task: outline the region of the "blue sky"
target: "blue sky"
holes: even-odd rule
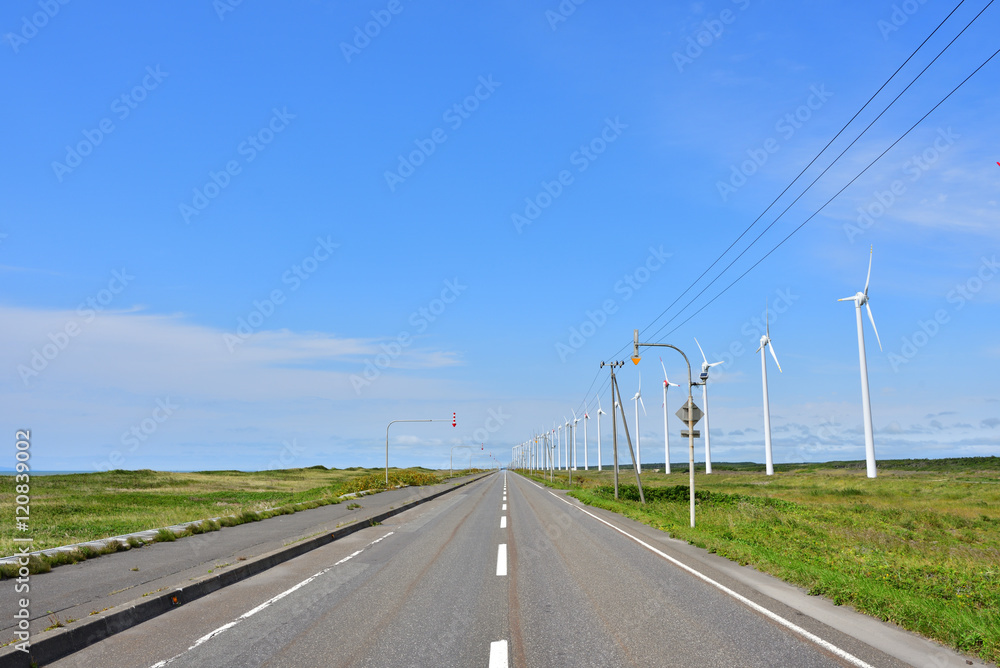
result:
[[[481,445],[505,461],[511,446],[584,408],[611,404],[601,363],[630,343],[634,327],[697,356],[694,336],[716,360],[710,387],[714,461],[764,461],[758,331],[766,301],[774,306],[770,333],[784,372],[768,369],[776,462],[863,458],[857,340],[852,305],[835,301],[863,288],[870,246],[874,246],[870,297],[883,351],[865,321],[878,457],[986,456],[1000,452],[998,224],[1000,61],[991,62],[774,253],[698,314],[686,320],[824,203],[994,52],[1000,10],[990,7],[775,225],[687,310],[679,311],[706,281],[658,317],[767,206],[953,8],[937,3],[847,2],[556,3],[332,2],[103,4],[17,0],[0,12],[0,71],[7,85],[0,235],[4,430],[32,429],[32,462],[37,469],[189,469],[380,465],[388,420],[449,417],[457,411],[459,424],[394,425],[392,463],[446,467],[452,446]],[[739,246],[741,251],[982,8],[966,2]],[[662,447],[660,363],[649,353],[619,374],[623,396],[632,397],[643,371],[642,448]],[[663,356],[670,377],[680,380],[684,364],[676,354]]]

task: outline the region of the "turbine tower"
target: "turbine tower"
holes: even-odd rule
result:
[[[570,451],[570,439],[571,423],[564,415],[564,422],[566,438],[565,441],[565,470],[571,470]]]
[[[851,301],[855,302],[860,365],[860,369],[862,392],[862,403],[864,423],[867,478],[875,478],[877,474],[876,467],[869,387],[861,307],[865,305],[881,352],[881,345],[870,307],[868,293],[873,251],[873,246],[870,251],[868,274],[863,292],[858,292],[853,296],[840,299],[837,301]]]
[[[664,432],[664,438],[665,466],[664,470],[665,474],[671,474],[669,448],[669,434],[667,406],[667,394],[668,386],[679,386],[678,384],[669,382],[663,361],[661,356],[660,361],[664,372],[663,391],[663,410]]]
[[[757,351],[761,353],[761,360],[763,391],[764,428],[765,448],[766,475],[773,475],[773,461],[770,422],[766,359],[763,349],[768,348],[781,373],[781,368],[773,348],[769,335],[768,312],[766,304],[765,313],[766,330],[760,341],[760,346]]]
[[[709,368],[724,363],[720,361],[712,363],[708,363],[704,352],[696,338],[694,338],[703,357],[702,369],[700,377],[702,382],[703,392],[703,406],[705,430],[704,431],[706,474],[712,473],[711,460],[709,421],[709,414],[707,394],[707,384],[709,376]]]
[[[588,449],[589,451],[588,440],[588,427],[589,415],[585,409],[584,419],[585,429],[584,459],[585,461],[585,470],[589,470]]]
[[[641,371],[639,374],[639,387],[632,399],[635,403],[635,413],[636,417],[635,421],[636,427],[636,463],[638,471],[641,473],[641,455],[639,429],[639,406],[642,405],[643,413],[646,416],[646,410],[642,401],[641,394]]]
[[[573,426],[572,455],[572,470],[577,470],[578,459],[577,452],[577,423],[582,419],[577,417],[574,409],[573,412],[574,418],[572,422]]]
[[[597,413],[598,441],[597,447],[598,463],[598,471],[602,471],[601,437],[600,418],[601,414],[606,414],[601,407],[599,396],[597,394],[599,409]]]

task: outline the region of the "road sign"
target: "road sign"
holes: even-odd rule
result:
[[[636,366],[641,360],[641,357],[637,355],[635,355],[631,357],[631,359]]]
[[[703,411],[693,403],[694,402],[690,400],[675,413],[681,420],[681,421],[689,426],[692,426],[702,419],[704,415]]]

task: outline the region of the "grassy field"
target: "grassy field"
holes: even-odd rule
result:
[[[34,539],[32,550],[39,550],[192,521],[225,516],[234,517],[221,524],[235,524],[339,501],[339,496],[348,493],[385,487],[384,469],[328,469],[321,467],[260,472],[218,471],[187,473],[156,472],[147,470],[40,476],[30,478],[30,532],[26,534],[15,529],[13,519],[0,524],[0,556],[16,553],[15,537],[29,535]],[[405,484],[420,485],[440,482],[448,473],[417,468],[413,469],[390,469],[390,486]],[[0,476],[0,507],[10,509],[11,519],[15,502],[14,476]],[[219,528],[208,524],[205,529]]]
[[[879,461],[879,478],[866,479],[863,461],[776,466],[776,475],[768,477],[760,464],[714,465],[710,476],[696,470],[696,529],[690,529],[686,466],[668,476],[646,470],[642,474],[647,506],[639,504],[632,469],[621,469],[620,500],[614,501],[611,472],[576,471],[570,494],[588,504],[610,509],[670,533],[675,537],[806,588],[811,594],[824,596],[992,662],[1000,662],[1000,458]],[[565,472],[556,476],[556,486],[569,487]]]

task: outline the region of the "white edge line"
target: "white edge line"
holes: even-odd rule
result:
[[[583,508],[566,500],[553,492],[549,491],[554,497],[590,516],[624,535],[677,566],[716,588],[740,602],[788,629],[859,668],[875,668],[858,658],[762,606],[734,591],[634,536]]]
[[[489,668],[508,668],[508,644],[506,640],[492,641],[490,647]]]
[[[205,642],[223,633],[236,625],[243,620],[248,618],[263,610],[324,574],[333,568],[359,555],[366,549],[392,535],[395,532],[389,532],[346,557],[338,561],[332,566],[328,567],[275,596],[245,613],[235,620],[224,625],[199,638],[193,645],[183,652],[169,659],[152,664],[151,668],[161,668],[172,662],[187,652],[196,648]]]

